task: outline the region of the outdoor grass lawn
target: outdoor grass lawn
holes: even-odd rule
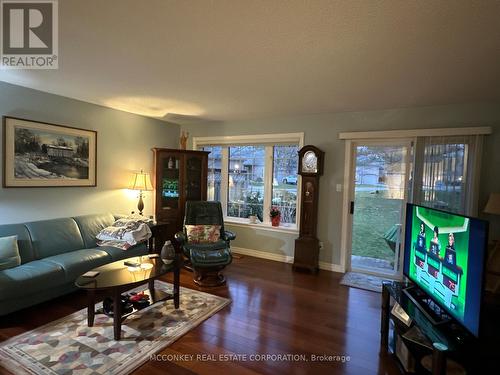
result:
[[[394,253],[390,248],[382,236],[396,223],[400,223],[401,217],[401,209],[402,201],[397,199],[390,199],[384,198],[385,192],[381,189],[378,194],[374,194],[376,187],[371,191],[357,191],[355,201],[355,211],[353,219],[353,233],[352,254],[354,255],[370,257],[387,260],[393,263],[394,259]]]

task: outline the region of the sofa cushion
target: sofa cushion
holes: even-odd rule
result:
[[[65,275],[64,271],[60,265],[54,263],[50,263],[43,260],[36,260],[13,268],[0,271],[0,300],[5,300],[9,298],[14,298],[25,295],[33,294],[65,283]]]
[[[148,254],[148,249],[145,243],[143,243],[133,246],[126,250],[124,250],[114,247],[106,246],[102,246],[95,249],[103,250],[112,257],[113,261],[139,256],[143,256]]]
[[[63,218],[43,221],[31,222],[25,224],[29,231],[36,259],[41,259],[55,255],[61,254],[84,248],[84,243],[78,226],[72,218]]]
[[[17,243],[17,236],[9,236],[7,237],[0,237],[0,270],[2,270],[16,267],[21,264],[21,260]]]
[[[84,273],[102,265],[112,262],[112,259],[106,252],[99,249],[82,249],[49,257],[42,259],[46,262],[59,266],[64,270],[65,276],[65,281],[73,281]]]
[[[109,214],[101,214],[87,215],[74,217],[74,221],[75,220],[81,232],[85,247],[88,248],[93,248],[97,246],[96,241],[96,237],[99,232],[103,229],[114,224],[115,218],[112,214],[108,213]]]
[[[6,225],[0,225],[0,237],[13,236],[17,236],[17,241],[22,264],[35,260],[35,258],[32,246],[30,235],[27,228],[24,224],[8,224]]]

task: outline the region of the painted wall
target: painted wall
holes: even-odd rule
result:
[[[305,143],[315,145],[326,152],[325,161],[325,172],[320,181],[320,202],[318,236],[324,243],[324,249],[320,254],[320,261],[336,264],[340,263],[340,244],[342,213],[341,209],[343,193],[336,192],[335,184],[343,184],[344,172],[344,142],[338,139],[338,133],[345,131],[365,131],[468,126],[494,126],[494,134],[485,139],[480,202],[480,207],[484,207],[489,192],[500,192],[500,180],[498,176],[500,161],[500,105],[496,103],[398,109],[379,111],[326,114],[216,123],[202,123],[183,126],[182,130],[189,131],[190,137],[197,136],[237,135],[294,132],[305,131]],[[245,228],[227,225],[238,234],[238,239],[234,242],[234,246],[289,256],[293,256],[293,241],[297,235],[250,228]],[[500,238],[500,223],[499,218],[493,218],[492,237]]]
[[[151,172],[153,167],[152,147],[178,147],[179,126],[177,125],[84,102],[0,82],[0,115],[5,115],[94,130],[98,131],[97,146],[97,187],[33,188],[0,188],[0,224],[103,212],[128,213],[137,207],[137,193],[123,189],[128,185],[133,171],[143,169]],[[152,192],[145,192],[145,214],[152,214]],[[3,141],[0,134],[1,145]]]

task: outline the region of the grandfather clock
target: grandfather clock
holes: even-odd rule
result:
[[[318,203],[319,193],[319,177],[323,174],[324,156],[324,152],[312,145],[306,145],[299,152],[299,161],[298,174],[302,175],[301,198],[300,223],[299,238],[295,240],[294,269],[307,269],[313,272],[318,272],[319,245],[319,241],[317,237]]]

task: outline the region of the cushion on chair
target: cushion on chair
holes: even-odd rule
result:
[[[191,263],[196,267],[201,267],[222,266],[231,263],[232,257],[229,249],[225,241],[217,241],[219,242],[208,244],[188,244],[184,246],[185,250],[189,252]]]
[[[21,264],[21,260],[17,243],[17,236],[10,236],[8,237],[0,237],[0,270],[8,269],[19,266]]]
[[[0,300],[5,300],[9,298],[14,298],[18,296],[22,296],[44,291],[50,288],[64,284],[65,280],[65,275],[64,271],[60,265],[42,260],[38,260],[21,265],[17,267],[0,271]]]
[[[206,251],[191,250],[190,254],[190,258],[191,262],[194,267],[203,267],[224,266],[230,264],[232,260],[231,252],[227,249],[221,249]]]
[[[220,233],[221,225],[185,225],[188,243],[192,243],[196,244],[201,243],[214,243],[220,240]]]
[[[66,277],[66,281],[73,281],[86,272],[112,261],[111,257],[104,251],[97,249],[83,249],[42,259],[48,263],[52,263],[63,268]]]

